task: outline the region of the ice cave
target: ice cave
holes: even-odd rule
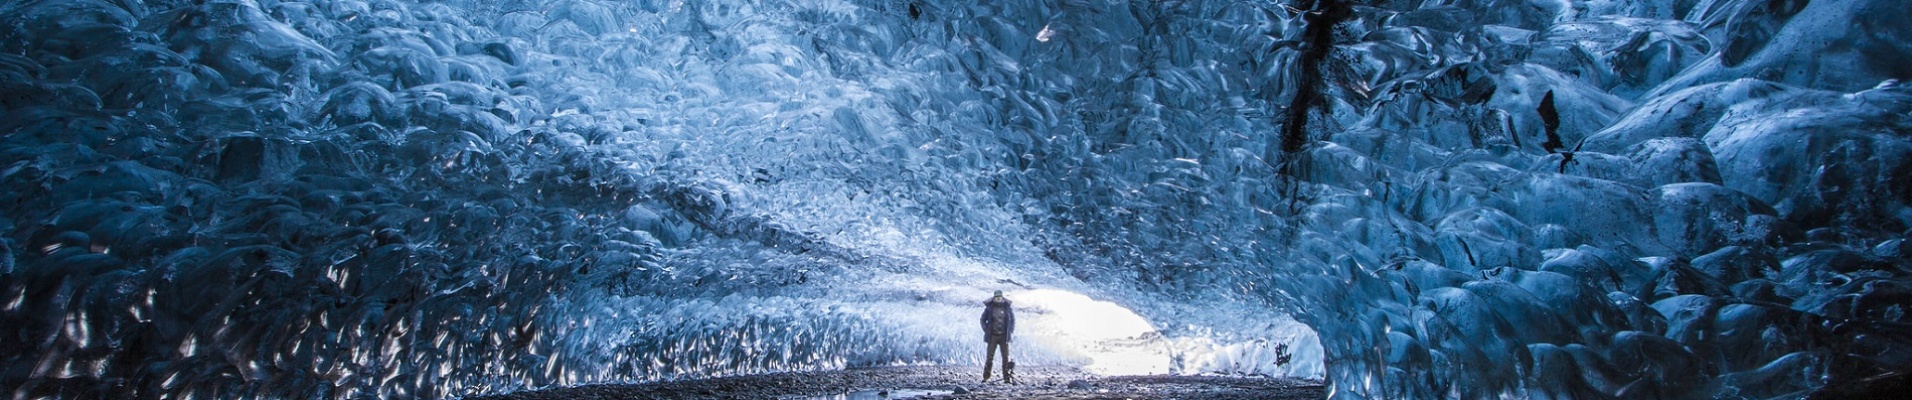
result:
[[[1860,398],[1912,391],[1912,85],[1912,5],[1898,0],[0,0],[0,396],[11,399],[467,398],[582,387],[879,368],[983,365],[982,300],[1003,290],[1024,319],[1013,347],[1019,362],[1111,376],[1266,377],[1314,382],[1331,399],[1737,399]]]

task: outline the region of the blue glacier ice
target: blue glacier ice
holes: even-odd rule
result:
[[[444,398],[566,386],[871,366],[979,363],[975,313],[987,292],[1006,289],[1033,321],[1018,358],[1106,373],[1245,374],[1323,379],[1333,398],[1799,398],[1904,382],[1912,350],[1912,83],[1912,10],[1899,0],[1303,0],[1286,1],[936,0],[21,0],[0,2],[0,344],[0,394],[10,398]]]

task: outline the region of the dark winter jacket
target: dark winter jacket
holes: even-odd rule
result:
[[[1011,307],[1011,303],[1007,298],[995,297],[985,301],[985,309],[981,317],[981,323],[987,343],[1008,343],[1015,328],[1015,318]]]

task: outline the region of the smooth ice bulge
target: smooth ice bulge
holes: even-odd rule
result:
[[[980,363],[975,311],[986,292],[1004,289],[1057,319],[1021,359],[1111,372],[1226,373],[1324,378],[1336,397],[1771,398],[1853,389],[1912,364],[1905,306],[1912,207],[1907,7],[1895,0],[1097,1],[728,0],[560,1],[66,1],[0,4],[0,327],[0,385],[11,397],[448,397],[556,386],[867,366]]]

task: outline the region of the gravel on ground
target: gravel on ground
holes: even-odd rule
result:
[[[1044,399],[1077,400],[1258,399],[1325,399],[1325,392],[1321,382],[1295,379],[1227,376],[1096,376],[1075,368],[1059,367],[1022,367],[1017,370],[1017,383],[981,382],[980,368],[973,366],[864,368],[833,371],[784,373],[634,384],[612,384],[549,389],[473,398],[487,400],[728,399],[823,400],[872,398],[897,399],[876,394],[905,393],[905,389],[939,391],[934,395],[907,398],[920,400]]]

